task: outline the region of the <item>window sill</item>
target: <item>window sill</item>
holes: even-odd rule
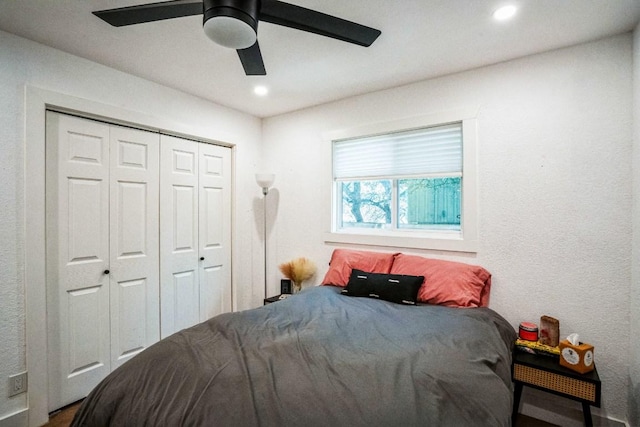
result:
[[[396,233],[392,232],[369,234],[342,232],[326,232],[324,238],[325,243],[339,243],[360,245],[403,248],[416,249],[426,249],[459,252],[464,252],[473,253],[477,252],[477,240],[463,239],[457,235],[453,236],[447,236],[442,233],[436,235],[428,233],[413,234],[409,236],[404,233]]]

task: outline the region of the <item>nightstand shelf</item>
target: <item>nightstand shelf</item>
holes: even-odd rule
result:
[[[283,300],[279,297],[281,297],[281,295],[278,295],[270,297],[264,299],[263,301],[264,305],[265,305],[276,302]]]
[[[515,391],[513,411],[513,419],[514,423],[517,416],[522,390],[525,385],[581,402],[586,426],[592,426],[592,420],[590,406],[600,407],[601,391],[601,384],[596,368],[591,372],[584,374],[577,373],[560,365],[558,359],[550,357],[530,354],[516,350],[513,354],[512,377],[515,384]]]

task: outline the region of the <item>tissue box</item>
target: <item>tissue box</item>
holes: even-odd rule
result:
[[[572,344],[566,339],[559,342],[560,351],[560,365],[580,373],[583,374],[592,371],[594,368],[594,346],[586,343],[580,343],[577,346]]]

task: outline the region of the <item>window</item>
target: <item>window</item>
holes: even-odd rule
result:
[[[382,132],[368,134],[349,132],[333,135],[331,141],[333,161],[333,214],[332,231],[325,240],[337,242],[468,251],[475,251],[476,235],[475,216],[475,120],[463,117],[455,121],[437,122],[426,120],[403,129],[390,126]]]

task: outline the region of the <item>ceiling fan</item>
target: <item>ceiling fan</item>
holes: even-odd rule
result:
[[[367,47],[371,45],[381,33],[379,30],[306,8],[276,0],[173,0],[154,3],[97,11],[92,13],[109,24],[118,27],[194,15],[203,14],[204,32],[211,40],[225,47],[236,49],[246,75],[267,75],[257,39],[258,22],[263,21],[325,36]]]

